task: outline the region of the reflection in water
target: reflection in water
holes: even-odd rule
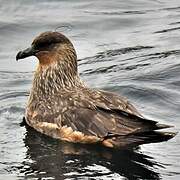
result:
[[[117,150],[107,149],[102,147],[96,146],[79,145],[75,144],[61,142],[45,136],[37,132],[29,127],[27,127],[27,133],[24,139],[24,141],[27,151],[25,160],[19,168],[21,174],[23,173],[26,178],[42,178],[49,177],[57,179],[62,178],[87,178],[108,177],[113,177],[116,173],[118,177],[125,177],[129,179],[159,179],[159,174],[150,169],[155,165],[158,165],[152,158],[141,153],[136,150]]]

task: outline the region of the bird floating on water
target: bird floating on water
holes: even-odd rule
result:
[[[16,57],[16,60],[23,59],[30,56],[35,56],[39,59],[39,64],[35,72],[33,83],[28,102],[25,115],[26,123],[36,130],[51,137],[65,141],[76,143],[91,144],[101,144],[107,147],[115,148],[132,147],[148,143],[165,141],[175,136],[175,133],[159,132],[156,130],[172,127],[155,121],[145,119],[132,104],[123,97],[113,93],[101,90],[88,88],[79,76],[77,66],[77,57],[76,52],[70,40],[61,33],[48,31],[41,34],[35,38],[31,45],[31,47],[19,52]]]

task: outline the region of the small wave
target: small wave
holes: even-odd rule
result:
[[[0,95],[0,101],[7,99],[15,98],[20,97],[24,97],[29,95],[30,94],[25,91],[20,91],[22,92],[12,92],[4,93]]]
[[[165,81],[162,83],[166,84],[178,82],[178,81],[177,77],[180,76],[180,65],[176,65],[178,64],[171,66],[165,67],[162,71],[152,72],[148,74],[144,75],[145,74],[140,74],[135,77],[133,77],[133,80],[144,81],[144,82],[147,81],[151,82],[156,81],[156,82],[159,81]]]
[[[83,74],[88,75],[90,74],[94,74],[114,72],[118,72],[124,70],[129,70],[127,71],[133,70],[144,67],[149,66],[155,62],[150,60],[153,59],[157,59],[166,58],[172,55],[180,55],[180,50],[178,49],[176,50],[171,50],[167,51],[150,53],[137,56],[126,59],[121,59],[120,64],[118,61],[117,64],[109,64],[109,66],[104,67],[100,67],[90,68],[85,70],[80,73]],[[138,46],[135,48],[127,48],[112,50],[110,50],[103,52],[98,53],[96,56],[86,58],[81,60],[82,61],[86,61],[80,64],[93,64],[98,62],[102,62],[109,61],[109,62],[115,60],[112,57],[119,55],[124,54],[143,49],[149,49],[154,47]],[[137,60],[133,62],[134,59],[139,59]],[[127,64],[127,61],[131,61],[133,63],[128,62]]]
[[[138,57],[145,57],[156,58],[160,59],[158,58],[165,58],[172,55],[180,55],[180,50],[179,49],[177,50],[172,50],[161,52],[153,53],[140,56]]]
[[[152,83],[150,83],[143,87],[138,84],[138,81],[137,84],[131,85],[125,85],[119,86],[119,89],[121,89],[121,93],[124,95],[128,97],[133,97],[133,99],[137,99],[144,103],[150,103],[152,102],[154,106],[159,106],[164,105],[170,109],[174,109],[179,110],[179,105],[178,103],[174,101],[175,97],[179,97],[179,93],[176,91],[171,92],[167,90],[164,90],[164,88],[160,86],[157,86],[153,88],[149,85]],[[117,86],[116,88],[118,89]]]
[[[174,7],[164,8],[162,10],[172,11],[171,10],[173,11],[176,10],[180,10],[180,6],[178,6]]]
[[[168,24],[170,25],[175,25],[180,24],[180,21],[175,22]]]
[[[128,71],[136,69],[140,67],[150,66],[149,65],[151,64],[149,63],[143,63],[145,64],[140,64],[125,66],[123,67],[121,66],[125,64],[111,65],[112,66],[98,68],[94,70],[93,69],[89,69],[84,71],[83,74],[87,75],[88,73],[88,75],[93,74],[100,74],[112,72],[117,72],[121,70],[128,70]]]
[[[12,106],[8,107],[2,108],[0,110],[0,114],[8,112],[10,113],[17,114],[19,112],[20,113],[24,113],[24,108],[16,106]]]
[[[176,28],[171,28],[158,31],[153,32],[155,33],[164,33],[173,31],[178,30],[180,29],[180,27],[174,27]]]
[[[9,74],[7,75],[12,74],[21,74],[22,75],[27,74],[32,75],[33,72],[27,72],[29,71],[26,72],[22,71],[24,72],[14,71],[7,71],[3,70],[5,71],[1,70],[0,69],[0,74]]]
[[[89,64],[96,63],[99,61],[102,61],[102,58],[104,62],[107,58],[110,58],[116,56],[129,53],[137,51],[145,50],[146,49],[151,49],[155,47],[149,46],[136,46],[134,47],[129,47],[117,49],[112,50],[108,50],[101,52],[97,53],[97,55],[91,57],[87,57],[83,59],[81,59],[77,60],[81,63],[79,65],[85,64]],[[109,61],[111,59],[108,59],[108,60]],[[87,62],[84,62],[85,61]]]
[[[173,7],[163,8],[151,9],[147,9],[137,10],[121,11],[102,11],[98,12],[96,11],[92,11],[86,10],[82,12],[93,15],[105,15],[109,16],[114,15],[116,16],[119,15],[117,16],[122,15],[143,15],[149,13],[157,13],[155,12],[159,13],[161,11],[174,11],[178,10],[178,11],[180,10],[180,6],[177,6]]]
[[[133,10],[135,11],[126,11],[118,12],[120,11],[109,12],[105,11],[97,12],[89,11],[85,11],[83,12],[88,14],[95,15],[109,15],[107,16],[112,15],[119,15],[132,14],[137,15],[141,14],[145,14],[149,11],[147,10],[148,11],[144,10],[145,11],[141,10],[143,11]]]
[[[86,70],[82,73],[85,74],[95,74],[93,73],[97,74],[102,73],[106,73],[110,71],[112,71],[112,69],[117,67],[117,65],[111,65],[113,66],[103,67],[99,68],[95,70],[91,69]]]
[[[73,28],[74,27],[70,24],[63,24],[59,25],[58,27],[56,27],[54,31],[57,32],[64,32],[71,31]]]

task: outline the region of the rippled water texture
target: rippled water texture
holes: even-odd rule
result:
[[[180,131],[180,2],[176,0],[113,0],[109,1],[101,0],[93,0],[89,1],[81,0],[70,0],[66,1],[50,0],[0,0],[0,179],[37,179],[43,177],[49,179],[142,179],[180,179],[180,134],[168,142],[145,145],[134,151],[108,151],[99,147],[80,146],[61,142],[43,136],[26,127],[21,125],[35,67],[37,62],[36,58],[30,58],[19,62],[15,62],[15,56],[18,51],[29,46],[34,36],[44,31],[53,30],[60,26],[67,26],[61,29],[72,41],[77,51],[79,62],[79,69],[81,77],[92,87],[100,88],[116,92],[125,96],[148,118],[155,119],[163,123],[174,125],[173,131]]]

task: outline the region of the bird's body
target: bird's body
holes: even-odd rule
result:
[[[78,74],[76,53],[72,44],[65,36],[57,32],[44,32],[32,42],[32,47],[24,51],[18,52],[17,59],[24,58],[31,55],[35,55],[39,60],[39,65],[35,73],[32,87],[26,110],[26,114],[25,116],[27,124],[40,132],[52,137],[66,141],[78,143],[90,143],[88,144],[99,143],[109,147],[117,147],[136,146],[145,143],[157,142],[167,140],[171,138],[176,134],[172,133],[164,133],[156,132],[155,130],[169,127],[170,126],[159,124],[155,121],[153,121],[144,119],[137,109],[124,98],[110,92],[89,88],[81,80]]]

